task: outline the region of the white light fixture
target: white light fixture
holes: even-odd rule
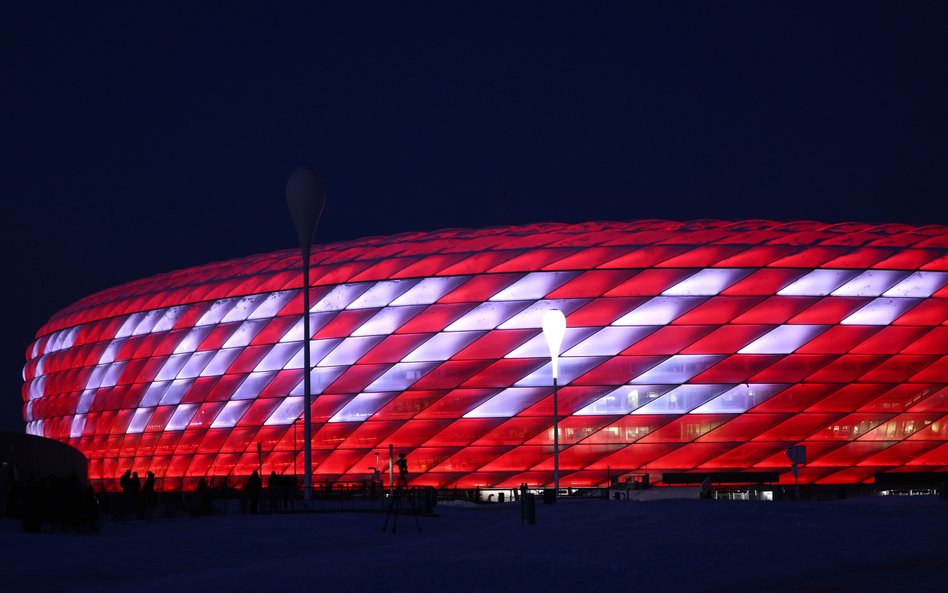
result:
[[[554,499],[558,497],[559,491],[559,444],[557,388],[558,384],[558,359],[566,329],[566,320],[564,315],[560,310],[551,309],[544,312],[541,324],[550,352],[552,365],[553,395],[553,421],[554,443]]]
[[[565,334],[566,328],[566,320],[564,314],[560,311],[556,309],[551,309],[544,312],[541,323],[543,332],[548,345],[552,362],[552,375],[554,380],[558,379],[558,359]]]

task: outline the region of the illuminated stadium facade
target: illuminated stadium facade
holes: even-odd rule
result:
[[[786,448],[806,444],[809,462],[799,470],[802,483],[847,484],[869,482],[880,472],[948,472],[948,227],[751,221],[556,224],[414,233],[314,247],[311,282],[314,482],[363,480],[391,444],[410,458],[413,485],[470,488],[553,484],[551,360],[539,326],[543,311],[556,307],[567,315],[568,327],[559,364],[560,464],[562,486],[602,486],[613,476],[648,472],[655,483],[667,472],[781,472],[781,481],[792,482]],[[157,474],[165,488],[189,486],[202,477],[240,480],[262,464],[263,473],[299,474],[302,463],[302,296],[299,252],[286,250],[172,272],[99,292],[55,314],[27,350],[23,394],[28,432],[68,442],[88,455],[90,480],[112,489],[125,469]]]

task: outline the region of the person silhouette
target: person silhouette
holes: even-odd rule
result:
[[[249,499],[250,505],[250,510],[251,514],[257,514],[258,510],[258,504],[259,496],[262,485],[262,481],[257,470],[254,470],[248,478],[244,488],[245,493]]]
[[[395,462],[399,471],[399,475],[397,481],[397,485],[400,487],[407,487],[408,483],[408,462],[405,453],[400,453],[397,461]]]

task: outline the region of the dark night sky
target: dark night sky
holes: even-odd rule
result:
[[[586,4],[387,3],[340,12],[341,2],[293,7],[285,3],[221,3],[201,8],[192,2],[64,3],[18,2],[0,9],[3,251],[7,274],[0,365],[0,430],[22,430],[19,395],[24,348],[51,314],[79,298],[121,282],[196,264],[293,246],[295,239],[282,197],[286,176],[299,165],[312,164],[325,178],[330,200],[316,237],[323,242],[413,230],[525,223],[541,220],[755,218],[948,224],[948,3],[705,2]]]

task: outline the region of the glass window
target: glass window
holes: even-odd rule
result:
[[[619,388],[576,412],[575,415],[625,415],[654,400],[675,387],[671,385],[626,385]]]
[[[396,393],[388,392],[378,392],[376,393],[360,393],[352,399],[335,414],[330,418],[328,422],[361,422],[367,419],[396,395]]]
[[[364,390],[368,392],[401,391],[406,389],[425,375],[432,369],[440,364],[439,362],[403,362],[395,365],[386,372]]]
[[[785,389],[788,385],[778,384],[742,384],[729,389],[719,396],[695,409],[692,413],[704,414],[719,413],[742,413],[752,408],[776,394]]]
[[[711,384],[696,384],[692,385],[680,385],[656,399],[635,410],[632,414],[684,414],[726,391],[730,389],[731,385]]]
[[[643,383],[648,384],[679,384],[684,383],[725,357],[724,355],[675,355],[661,362],[636,378],[631,382],[637,384]]]

